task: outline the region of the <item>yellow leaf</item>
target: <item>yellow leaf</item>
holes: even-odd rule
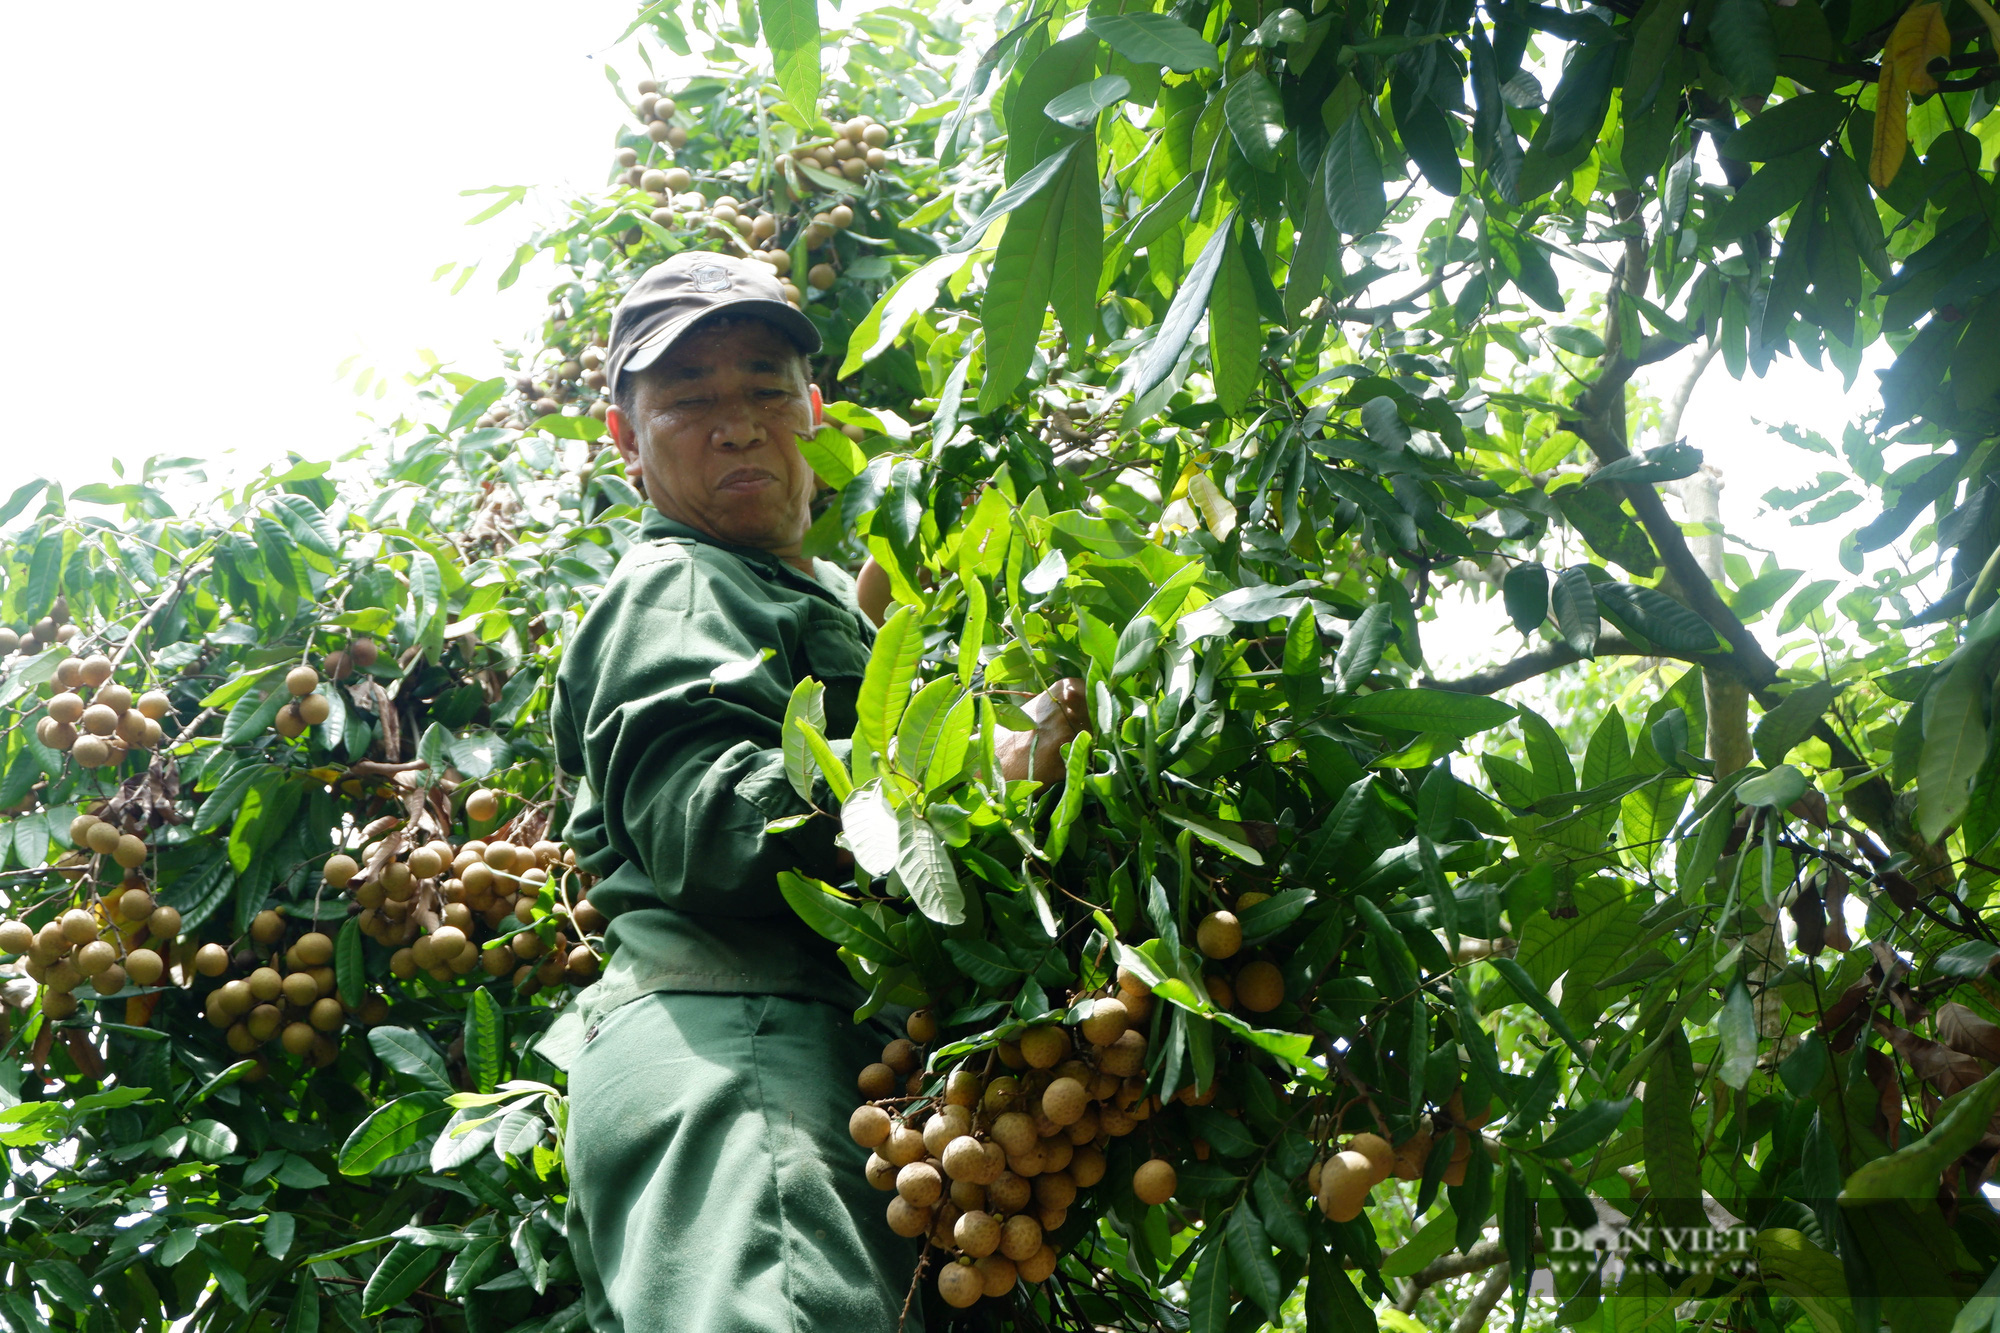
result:
[[[1950,39],[1941,4],[1928,1],[1910,8],[1898,22],[1885,48],[1883,63],[1885,73],[1893,66],[1900,79],[1902,88],[1912,95],[1921,95],[1936,91],[1938,84],[1928,71],[1929,62],[1950,52]]]
[[[1887,188],[1895,179],[1908,150],[1907,120],[1909,97],[1934,92],[1938,85],[1927,69],[1930,60],[1949,53],[1950,39],[1941,4],[1930,0],[1913,6],[1900,18],[1882,54],[1869,175],[1877,190]]]

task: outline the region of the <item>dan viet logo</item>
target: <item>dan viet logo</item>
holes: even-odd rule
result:
[[[1716,1274],[1746,1266],[1751,1258],[1757,1232],[1751,1226],[1622,1226],[1602,1221],[1588,1228],[1557,1226],[1547,1233],[1549,1267],[1556,1272],[1599,1272],[1608,1284],[1616,1281],[1626,1270]]]

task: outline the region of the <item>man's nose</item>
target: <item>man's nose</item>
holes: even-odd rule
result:
[[[760,417],[749,402],[739,399],[728,399],[719,405],[711,427],[711,442],[716,447],[727,450],[751,448],[763,442],[765,433]]]

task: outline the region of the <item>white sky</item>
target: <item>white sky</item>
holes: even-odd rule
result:
[[[0,206],[0,287],[9,297],[0,351],[38,407],[18,413],[0,454],[0,496],[35,475],[74,485],[109,477],[108,460],[183,453],[254,467],[290,451],[327,458],[360,441],[367,407],[334,372],[349,355],[392,375],[417,366],[420,347],[482,377],[499,369],[494,340],[515,338],[540,316],[549,272],[532,266],[512,290],[496,293],[492,280],[536,213],[551,213],[562,187],[602,182],[620,110],[603,72],[607,55],[630,81],[642,72],[635,56],[610,49],[634,10],[631,0],[576,0],[554,7],[511,0],[362,0],[316,8],[212,0],[195,11],[115,0],[107,6],[14,6],[0,63],[0,115],[10,128],[8,200]],[[1809,571],[1836,574],[1830,538],[1849,523],[1811,530],[1756,516],[1764,490],[1802,482],[1835,461],[1807,455],[1758,429],[1751,418],[1793,420],[1831,436],[1874,399],[1872,374],[1845,393],[1837,376],[1782,359],[1765,380],[1732,381],[1720,362],[1710,367],[1684,416],[1684,434],[1724,471],[1723,517],[1732,531]],[[548,191],[478,229],[462,225],[486,203],[459,192],[495,184],[532,184]],[[482,261],[482,269],[456,297],[431,274],[448,261]],[[1671,362],[1646,382],[1663,394],[1680,373]],[[1491,652],[1484,635],[1457,639],[1471,655]]]

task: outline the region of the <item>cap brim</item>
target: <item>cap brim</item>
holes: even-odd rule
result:
[[[664,324],[641,339],[616,369],[619,375],[639,373],[656,363],[688,332],[703,321],[724,312],[760,318],[778,327],[807,355],[817,354],[824,346],[819,331],[802,312],[787,302],[758,298],[745,298],[700,310]]]

